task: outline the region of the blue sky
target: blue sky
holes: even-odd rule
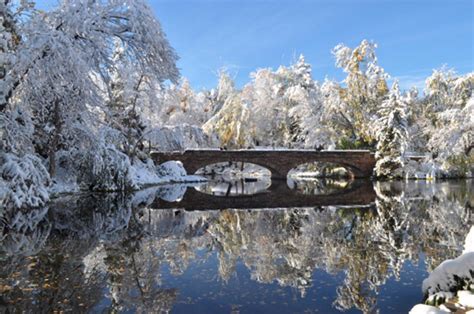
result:
[[[402,88],[412,84],[420,86],[433,69],[445,64],[461,73],[474,71],[474,0],[403,0],[399,1],[385,0],[327,0],[319,1],[287,0],[283,1],[257,0],[149,0],[171,44],[180,56],[178,64],[183,76],[187,77],[195,88],[210,88],[216,85],[218,69],[225,68],[230,71],[240,87],[250,80],[249,74],[259,68],[270,67],[275,69],[280,65],[288,65],[302,53],[313,67],[313,77],[319,81],[327,77],[341,80],[345,75],[335,67],[331,49],[340,42],[354,48],[362,39],[374,40],[379,46],[377,53],[379,62],[392,77],[400,78]],[[46,0],[38,0],[39,5],[57,2]]]

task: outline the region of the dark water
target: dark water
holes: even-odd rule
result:
[[[104,313],[114,312],[133,313],[334,313],[342,311],[349,313],[405,313],[422,300],[421,283],[431,270],[447,259],[457,257],[462,251],[465,237],[473,221],[474,190],[472,181],[454,181],[438,183],[387,183],[353,182],[349,184],[329,181],[288,183],[294,190],[290,191],[285,183],[235,182],[230,185],[222,182],[191,187],[176,185],[153,188],[130,195],[112,194],[70,196],[56,200],[46,208],[14,213],[2,212],[0,218],[0,313],[48,313],[54,311]],[[205,211],[204,202],[214,209]]]

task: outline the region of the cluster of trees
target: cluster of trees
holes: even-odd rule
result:
[[[374,43],[364,40],[355,49],[340,44],[333,49],[337,66],[348,75],[342,83],[328,79],[321,83],[312,79],[311,67],[302,55],[292,66],[258,70],[252,74],[252,81],[239,90],[226,72],[220,72],[217,88],[207,91],[194,92],[186,78],[180,81],[176,62],[178,58],[145,0],[109,0],[105,1],[65,0],[48,12],[41,11],[29,0],[0,0],[0,207],[35,207],[46,203],[52,187],[66,177],[87,190],[124,190],[138,188],[133,176],[133,166],[138,163],[151,172],[155,169],[146,152],[152,145],[161,149],[181,149],[187,146],[217,146],[235,148],[262,146],[329,149],[366,148],[377,150],[377,177],[418,176],[424,174],[462,176],[472,173],[474,125],[473,74],[457,75],[452,71],[443,69],[436,71],[428,78],[424,97],[419,97],[415,89],[402,93],[396,81],[391,88],[387,84],[388,76],[378,64]],[[428,152],[431,156],[421,165],[406,159],[406,151]]]
[[[131,164],[147,158],[142,152],[147,134],[153,133],[155,124],[145,118],[150,110],[159,103],[157,97],[165,81],[178,81],[179,72],[176,66],[177,55],[168,42],[150,7],[142,0],[76,1],[61,1],[56,8],[48,12],[39,11],[31,1],[23,0],[19,1],[1,0],[0,8],[0,206],[15,207],[27,207],[43,205],[47,200],[50,187],[63,174],[72,177],[86,189],[97,190],[124,190],[133,188],[134,183],[131,177]]]
[[[445,176],[460,177],[472,175],[474,136],[474,72],[458,76],[454,71],[445,68],[434,70],[432,75],[426,79],[426,87],[422,96],[416,88],[405,91],[401,90],[396,79],[390,87],[388,81],[389,77],[377,61],[375,44],[364,39],[355,49],[338,44],[333,51],[337,66],[346,73],[346,78],[341,82],[327,79],[320,83],[312,79],[311,67],[302,56],[290,67],[281,66],[275,72],[271,69],[260,69],[252,74],[252,81],[239,90],[234,87],[228,75],[221,73],[217,90],[202,92],[193,98],[181,97],[181,101],[189,101],[182,108],[194,107],[193,111],[185,118],[186,110],[176,112],[169,110],[168,122],[178,116],[180,121],[190,123],[190,118],[198,112],[199,119],[194,120],[195,124],[202,127],[207,134],[217,134],[223,146],[238,148],[260,146],[338,149],[369,149],[377,152],[376,176],[380,178],[420,178]],[[427,156],[422,162],[416,162],[407,157],[413,152]],[[203,118],[212,112],[212,117],[202,124]]]

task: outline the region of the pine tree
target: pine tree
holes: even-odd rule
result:
[[[377,150],[376,157],[377,161],[375,170],[378,177],[387,178],[396,178],[402,175],[402,169],[405,163],[404,154],[407,147],[408,133],[408,125],[406,115],[406,105],[401,97],[398,82],[395,82],[392,87],[386,100],[383,101],[379,111],[380,117],[377,123]]]
[[[117,43],[115,49],[113,60],[114,64],[112,69],[110,87],[110,94],[108,104],[108,119],[107,123],[114,129],[118,130],[123,140],[115,143],[119,149],[133,160],[137,153],[142,148],[141,142],[146,126],[140,114],[140,103],[142,90],[146,84],[148,79],[145,73],[135,70],[134,65],[129,63],[125,55],[125,50],[121,45]]]

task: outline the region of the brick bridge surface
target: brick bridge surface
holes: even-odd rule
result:
[[[313,162],[327,162],[332,163],[346,167],[353,175],[356,178],[366,178],[371,176],[375,165],[375,159],[374,154],[369,151],[357,150],[324,151],[306,150],[235,150],[202,149],[198,150],[187,150],[183,152],[151,152],[151,155],[155,162],[160,163],[171,161],[181,161],[188,174],[193,174],[199,169],[205,166],[221,162],[243,162],[252,163],[266,168],[272,172],[272,178],[279,179],[286,178],[289,171],[294,168],[302,164]]]

